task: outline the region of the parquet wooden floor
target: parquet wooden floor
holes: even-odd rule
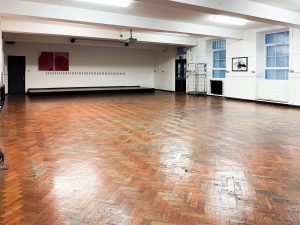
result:
[[[7,162],[10,166],[9,171],[0,171],[0,225],[62,224],[83,225],[105,224],[110,225],[279,225],[300,225],[300,109],[221,99],[209,97],[205,98],[159,92],[155,94],[98,96],[34,98],[10,97],[0,116],[0,145],[5,150]]]

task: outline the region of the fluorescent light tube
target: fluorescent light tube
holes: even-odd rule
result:
[[[184,37],[191,36],[189,34],[177,33],[165,32],[161,32],[163,33],[158,33],[160,34],[169,35],[173,36],[171,35],[176,36],[180,36]]]
[[[132,2],[132,0],[78,0],[78,1],[91,3],[107,5],[112,6],[124,7],[128,7]]]
[[[245,19],[233,17],[227,16],[218,15],[214,15],[213,17],[212,15],[212,20],[219,23],[235,25],[242,26],[246,25],[249,21]]]

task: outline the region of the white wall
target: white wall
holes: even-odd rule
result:
[[[257,33],[257,43],[256,47],[257,51],[257,89],[256,98],[259,100],[277,101],[278,102],[289,103],[288,88],[289,90],[289,81],[279,80],[265,80],[265,67],[266,63],[265,54],[265,35],[271,31],[266,31],[262,31]],[[288,30],[288,27],[283,29],[270,30],[273,32],[277,32],[284,31]],[[290,39],[290,45],[291,47],[293,42],[292,37]],[[290,57],[292,57],[292,46],[290,51]],[[289,34],[292,36],[292,32]],[[290,63],[290,69],[292,66]]]
[[[168,50],[163,52],[157,53],[156,58],[155,66],[154,81],[154,85],[156,89],[171,91],[175,91],[175,61],[177,56],[177,52],[176,48],[169,47]]]
[[[227,62],[226,69],[227,71],[225,79],[215,79],[223,81],[223,96],[228,97],[251,100],[259,100],[281,102],[293,105],[300,105],[300,30],[294,29],[290,29],[290,67],[289,80],[266,80],[264,75],[265,61],[265,53],[264,38],[266,33],[277,31],[281,31],[281,29],[271,27],[263,29],[244,31],[244,40],[226,40],[227,47],[226,56]],[[208,86],[209,88],[212,77],[212,55],[211,40],[202,39],[199,43],[199,45],[192,50],[197,53],[199,57],[193,61],[207,63],[208,69]],[[232,72],[232,57],[248,57],[248,72]],[[188,57],[188,62],[193,62],[189,59]],[[210,95],[210,89],[208,88],[208,92]],[[287,30],[288,28],[283,29]]]
[[[255,32],[248,31],[244,33],[244,40],[227,40],[226,43],[227,47],[226,56],[227,60],[226,65],[228,73],[226,73],[226,78],[224,82],[224,93],[229,97],[247,99],[256,99],[256,73],[255,75],[256,67],[256,36]],[[232,72],[232,57],[248,57],[248,72]]]
[[[199,62],[207,63],[208,87],[208,93],[211,94],[210,89],[210,80],[223,80],[223,95],[227,97],[239,98],[244,99],[255,99],[256,95],[256,78],[255,74],[256,60],[256,33],[254,32],[248,31],[244,33],[244,40],[226,40],[226,78],[224,79],[212,78],[212,70],[213,66],[212,53],[212,40],[204,40],[205,42],[201,44],[206,47],[201,51],[205,51],[206,57],[202,56],[200,60],[203,60]],[[248,57],[248,61],[249,67],[247,72],[232,72],[232,57]]]
[[[26,56],[26,73],[25,77],[26,85],[26,90],[29,88],[42,88],[65,87],[81,87],[104,86],[135,86],[154,87],[154,77],[155,57],[157,52],[149,50],[145,50],[125,48],[113,48],[90,46],[80,46],[49,44],[22,43],[18,42],[14,45],[5,45],[4,48],[5,55],[19,55]],[[41,51],[65,52],[69,52],[70,62],[70,71],[75,72],[125,72],[127,75],[48,75],[46,72],[38,71],[38,56]],[[7,83],[7,65],[5,71],[6,85]]]
[[[290,61],[291,65],[290,65],[292,73],[289,74],[288,89],[289,103],[292,104],[296,105],[300,105],[300,30],[298,29],[291,29],[290,33],[291,37],[292,40],[290,49],[291,53],[291,57]]]

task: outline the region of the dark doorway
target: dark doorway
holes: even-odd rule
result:
[[[25,56],[8,56],[8,93],[11,94],[24,94],[25,92],[25,78],[26,60]]]
[[[176,76],[175,81],[176,79],[175,90],[177,92],[186,92],[186,73],[187,67],[186,60],[184,59],[179,59],[181,60],[176,60]]]

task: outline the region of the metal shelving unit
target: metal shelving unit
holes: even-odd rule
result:
[[[188,73],[188,94],[193,95],[199,95],[206,96],[207,92],[207,67],[206,63],[189,63],[188,66],[187,75]]]

